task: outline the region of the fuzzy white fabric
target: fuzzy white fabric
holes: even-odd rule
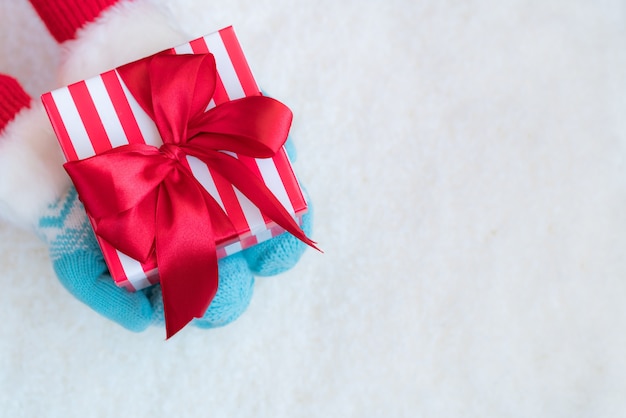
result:
[[[64,159],[41,101],[32,101],[29,108],[22,109],[0,134],[0,218],[22,228],[30,229],[36,226],[39,219],[49,205],[55,202],[70,185],[70,181],[62,166]]]
[[[173,28],[177,21],[173,20],[161,7],[146,1],[122,1],[109,8],[94,22],[77,31],[76,40],[71,40],[63,44],[62,62],[59,72],[59,85],[65,85],[94,76],[121,65],[183,43],[188,40],[180,31]]]
[[[250,309],[231,326],[209,332],[189,327],[167,343],[161,328],[134,335],[103,319],[71,298],[54,278],[45,249],[34,237],[8,225],[0,226],[1,306],[0,345],[0,405],[5,416],[32,416],[399,417],[621,417],[626,412],[626,334],[626,163],[626,16],[623,1],[416,1],[354,2],[264,0],[220,2],[153,0],[154,5],[169,10],[171,22],[193,37],[233,23],[262,88],[294,109],[293,136],[300,154],[295,166],[315,205],[315,235],[326,254],[308,251],[298,266],[286,275],[258,280]],[[0,1],[0,70],[19,76],[33,97],[54,87],[62,55],[26,2]]]

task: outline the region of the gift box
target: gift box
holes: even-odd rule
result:
[[[127,144],[140,143],[161,147],[163,141],[153,119],[149,116],[129,90],[118,68],[94,77],[53,91],[41,97],[67,161],[80,161]],[[218,258],[229,255],[283,233],[284,229],[268,217],[237,188],[214,173],[213,169],[204,162],[193,156],[186,156],[186,162],[193,175],[226,213],[236,232],[219,238],[215,243]],[[232,26],[166,51],[170,54],[204,54],[209,53],[213,55],[217,74],[214,93],[207,110],[236,99],[261,95]],[[300,224],[302,215],[307,211],[307,205],[284,148],[281,148],[272,158],[257,158],[231,153],[263,182],[284,208]],[[141,262],[116,249],[113,244],[99,236],[96,229],[96,234],[111,275],[116,283],[132,291],[147,287],[159,281],[156,256]]]

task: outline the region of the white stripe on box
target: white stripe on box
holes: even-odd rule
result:
[[[274,161],[270,158],[265,159],[255,159],[265,183],[282,205],[291,215],[295,217],[295,210],[293,207]]]
[[[241,242],[238,241],[236,242],[228,245],[224,247],[224,250],[227,256],[234,254],[243,250],[241,243]]]
[[[147,278],[142,266],[141,263],[136,260],[117,250],[116,251],[117,255],[121,264],[125,274],[128,280],[131,284],[136,290],[144,288],[150,286],[151,284]]]
[[[116,147],[128,144],[128,140],[116,112],[105,86],[102,78],[99,76],[85,80],[85,83],[92,98],[93,102],[112,147]]]
[[[174,49],[176,54],[180,55],[181,54],[193,54],[193,50],[190,43],[188,43],[175,47]]]
[[[193,175],[198,181],[217,202],[225,212],[225,208],[218,191],[213,179],[211,176],[207,165],[195,157],[191,156],[187,156],[187,160],[191,169]]]
[[[235,187],[233,186],[234,191],[248,225],[252,234],[255,234],[266,229],[265,221],[261,212],[258,207],[251,202],[248,198]],[[230,151],[221,150],[221,152],[234,158],[238,158],[236,154]]]
[[[267,229],[263,230],[265,231],[261,231],[255,235],[257,239],[257,243],[260,243],[268,240],[274,237],[271,230]]]
[[[61,118],[67,131],[69,138],[89,138],[75,103],[67,86],[53,91],[52,90],[51,94],[55,102]],[[76,141],[75,143],[72,139],[72,144],[79,159],[83,159],[96,155],[95,151],[90,141],[86,140]]]
[[[250,229],[251,234],[255,235],[261,231],[266,229],[265,221],[259,208],[255,205],[242,193],[235,187],[233,187],[235,194]]]
[[[130,92],[125,84],[116,70],[115,73],[119,80],[134,117],[141,132],[145,143],[159,148],[163,143],[155,123],[142,108]]]
[[[239,99],[245,97],[245,94],[243,88],[223,42],[220,36],[212,35],[214,36],[207,36],[204,38],[209,50],[215,57],[216,65],[217,69],[230,100]]]

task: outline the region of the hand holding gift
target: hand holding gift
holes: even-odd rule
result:
[[[49,214],[43,216],[37,225],[51,245],[51,252],[57,273],[65,286],[80,299],[99,312],[131,329],[139,330],[145,328],[149,323],[163,321],[160,287],[156,286],[132,293],[115,286],[109,277],[88,222],[74,192],[62,193],[67,184],[65,177],[60,172],[59,155],[52,150],[43,157],[37,154],[43,146],[51,147],[55,142],[43,123],[40,132],[28,132],[25,125],[32,126],[31,121],[38,118],[41,123],[41,107],[35,104],[27,110],[23,92],[13,89],[15,95],[23,99],[13,113],[23,109],[11,124],[17,126],[6,130],[10,133],[4,143],[20,148],[17,143],[26,137],[33,138],[23,142],[27,146],[26,153],[32,154],[33,160],[37,157],[42,170],[49,172],[45,179],[59,179],[48,187],[39,187],[49,192],[38,200],[39,193],[33,192],[34,202],[31,215],[43,215],[42,206],[48,207]],[[222,259],[219,263],[219,286],[216,294],[208,309],[201,319],[195,321],[196,325],[209,327],[222,325],[236,318],[247,306],[252,290],[253,274],[274,274],[294,265],[304,249],[304,245],[288,234],[284,234],[242,252]],[[308,215],[303,215],[301,224],[306,233],[310,222]],[[8,207],[19,213],[21,209],[11,204],[11,198],[7,195],[6,199]],[[50,197],[63,195],[57,204],[48,206],[51,201]],[[3,153],[4,158],[9,158],[10,153]],[[32,218],[25,221],[32,223]]]

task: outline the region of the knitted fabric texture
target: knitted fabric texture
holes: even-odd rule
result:
[[[296,264],[307,247],[290,234],[284,234],[281,240],[271,241],[266,245],[263,243],[249,248],[244,251],[246,259],[249,261],[249,267],[259,276],[273,276],[290,269]],[[309,211],[303,218],[302,228],[307,236],[311,236],[312,232],[312,220],[313,214],[311,205],[309,205]]]
[[[21,109],[29,106],[31,98],[23,89],[19,83],[13,78],[9,76],[0,74],[0,131],[3,131],[6,126],[15,116]]]
[[[98,18],[102,11],[117,3],[119,0],[29,0],[33,7],[37,12],[49,31],[59,43],[75,38],[76,31],[88,23],[92,22]]]
[[[254,285],[254,277],[251,273],[246,261],[241,255],[235,255],[218,260],[220,277],[217,292],[204,316],[194,320],[192,324],[201,328],[212,328],[224,326],[232,322],[242,315],[247,308],[253,295]],[[160,286],[153,286],[145,291],[150,299],[154,310],[154,322],[163,325],[164,321],[162,295]]]
[[[153,322],[151,303],[144,294],[139,292],[131,294],[116,286],[108,275],[106,266],[88,220],[84,214],[84,210],[73,187],[58,203],[50,206],[47,214],[40,219],[38,232],[49,245],[54,269],[61,283],[75,297],[99,313],[133,331],[141,331]]]

